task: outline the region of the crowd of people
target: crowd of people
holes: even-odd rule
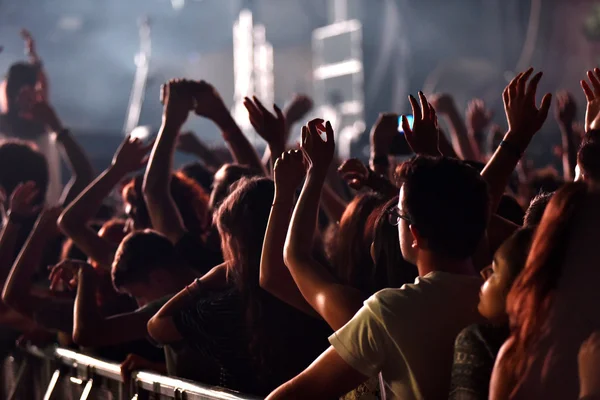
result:
[[[358,159],[338,160],[332,124],[321,119],[305,120],[312,104],[308,96],[295,96],[287,107],[269,109],[256,97],[244,99],[251,125],[269,147],[261,158],[230,114],[221,96],[209,82],[175,79],[163,84],[160,100],[164,105],[160,132],[151,142],[127,136],[104,171],[96,175],[85,152],[49,102],[45,72],[30,35],[24,34],[31,60],[11,65],[5,79],[5,111],[0,117],[0,183],[4,213],[0,242],[0,279],[3,285],[0,319],[5,356],[15,342],[63,346],[120,363],[125,381],[134,370],[148,370],[272,399],[593,399],[600,398],[600,319],[593,316],[598,294],[600,254],[594,246],[600,237],[600,69],[589,70],[581,85],[588,102],[583,127],[578,126],[575,102],[567,92],[535,100],[542,73],[529,69],[516,75],[502,92],[508,130],[490,126],[492,115],[481,100],[472,100],[464,117],[449,94],[409,96],[415,124],[402,117],[400,124],[414,157],[399,161],[389,153],[399,134],[397,114],[381,114],[370,132],[371,155],[368,166]],[[524,155],[535,134],[549,121],[552,108],[561,133],[562,174],[533,168]],[[27,138],[53,134],[73,174],[58,205],[45,202],[49,181],[47,159]],[[207,118],[220,129],[226,150],[209,148],[195,135],[183,129],[188,118]],[[198,161],[174,170],[174,155],[177,150],[197,155]],[[289,144],[293,125],[302,124],[300,144]],[[438,116],[448,121],[448,133],[438,127]]]

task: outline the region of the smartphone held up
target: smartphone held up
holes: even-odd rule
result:
[[[404,156],[411,155],[412,151],[404,135],[404,131],[402,127],[402,115],[397,116],[397,127],[398,135],[394,139],[391,146],[390,150],[390,154],[398,156]],[[413,115],[409,114],[410,115],[406,115],[410,128],[412,128],[414,120]]]

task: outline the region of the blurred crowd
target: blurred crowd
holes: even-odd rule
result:
[[[535,399],[600,399],[600,318],[593,317],[600,298],[600,252],[595,247],[600,237],[600,69],[589,70],[581,85],[588,102],[583,122],[578,120],[575,101],[570,93],[537,94],[542,73],[529,69],[514,76],[502,93],[508,129],[490,125],[492,116],[483,101],[473,98],[464,114],[449,94],[409,94],[413,118],[383,112],[370,131],[370,158],[367,165],[358,159],[341,160],[336,156],[335,133],[329,121],[305,118],[313,105],[309,97],[295,94],[285,107],[265,105],[255,96],[244,101],[252,127],[269,147],[260,157],[231,115],[218,91],[209,82],[175,79],[166,82],[155,100],[163,103],[162,125],[155,139],[147,141],[127,136],[104,171],[97,174],[80,144],[49,102],[48,80],[31,34],[22,32],[29,60],[10,65],[4,84],[4,111],[0,116],[0,194],[4,206],[0,245],[0,277],[3,287],[0,309],[0,339],[3,358],[9,355],[14,345],[61,346],[120,363],[124,380],[137,370],[147,370],[272,399]],[[553,168],[536,168],[525,156],[528,145],[545,123],[558,125],[563,143],[552,151],[562,162],[562,174]],[[33,142],[41,137],[51,137],[72,173],[57,205],[46,201],[50,178],[47,156]],[[197,134],[183,130],[187,119],[206,118],[219,128],[224,144],[210,149]],[[173,168],[176,150],[196,156],[198,160],[177,170]],[[301,143],[289,143],[294,125],[301,126]],[[410,157],[395,158],[393,149],[400,145],[410,150]],[[438,127],[438,117],[447,120],[448,133]]]

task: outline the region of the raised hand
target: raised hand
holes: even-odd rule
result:
[[[322,119],[314,119],[302,128],[302,139],[301,148],[308,164],[308,171],[325,176],[332,161],[335,152],[334,133],[329,120],[324,127]],[[326,142],[320,137],[320,132],[326,132]]]
[[[338,169],[338,172],[344,181],[352,188],[356,190],[359,190],[368,185],[369,177],[370,179],[371,172],[359,159],[353,158],[345,161],[342,164]]]
[[[562,91],[557,93],[555,105],[555,117],[558,123],[564,126],[572,127],[576,117],[577,112],[577,108],[576,103],[573,97],[568,91]]]
[[[198,82],[193,82],[192,88],[192,92],[195,102],[194,110],[197,115],[207,118],[218,124],[222,121],[223,118],[229,115],[229,112],[225,104],[217,90],[210,84],[204,81],[200,81]]]
[[[468,104],[466,113],[467,119],[468,130],[471,134],[476,133],[483,133],[492,120],[493,114],[491,110],[487,109],[483,100],[479,99],[473,99]]]
[[[587,103],[585,119],[585,131],[588,132],[592,130],[600,128],[600,68],[594,68],[594,70],[587,71],[587,76],[591,83],[592,87],[584,80],[580,82],[583,90],[586,97]]]
[[[268,110],[255,96],[253,99],[246,97],[243,103],[248,111],[250,122],[256,131],[269,145],[272,151],[283,152],[285,148],[285,142],[286,122],[283,114],[279,107],[275,104],[273,106],[275,115]]]
[[[62,123],[51,105],[45,101],[39,101],[34,104],[32,108],[32,115],[34,119],[45,126],[53,132],[58,133],[63,129]]]
[[[420,106],[416,99],[410,94],[409,99],[412,109],[414,120],[412,130],[405,115],[402,118],[402,126],[407,141],[412,150],[417,154],[421,154],[433,156],[437,156],[441,155],[438,144],[439,140],[439,132],[436,111],[432,105],[427,100],[423,93],[419,91]]]
[[[287,124],[290,125],[300,121],[313,107],[313,102],[311,98],[306,95],[301,94],[297,94],[285,109],[284,114]]]
[[[304,163],[304,157],[301,150],[290,150],[283,153],[276,161],[274,167],[274,177],[276,192],[289,193],[293,194],[296,189],[300,184],[305,175],[306,169]]]
[[[372,128],[370,134],[371,149],[372,155],[376,156],[387,155],[394,140],[398,135],[398,115],[393,113],[381,113]]]
[[[442,114],[449,114],[456,111],[456,106],[453,97],[449,94],[445,93],[436,94],[432,95],[430,99],[430,103],[436,111],[437,113]]]
[[[34,182],[29,181],[24,183],[21,183],[16,187],[11,195],[9,203],[9,213],[17,215],[19,217],[31,217],[37,214],[41,210],[42,206],[36,203],[39,192]]]
[[[551,102],[552,95],[548,93],[543,96],[540,108],[536,104],[536,95],[537,87],[542,76],[542,72],[536,73],[527,85],[527,81],[533,72],[533,67],[526,71],[517,75],[508,85],[503,92],[503,97],[505,112],[509,127],[509,131],[517,133],[514,140],[522,143],[512,143],[521,146],[522,151],[528,145],[533,135],[540,130],[547,117]]]
[[[124,175],[137,171],[146,165],[148,161],[148,153],[152,148],[154,143],[152,142],[146,145],[138,138],[132,138],[131,136],[127,136],[115,153],[112,162],[112,166],[120,171]]]
[[[190,111],[195,108],[195,101],[192,93],[193,91],[194,82],[186,80],[174,79],[161,86],[161,98],[164,105],[163,110],[163,124],[167,125],[171,125],[178,130],[186,121]]]
[[[62,212],[62,207],[58,206],[48,207],[43,210],[36,224],[36,229],[39,229],[45,232],[48,237],[51,237],[60,233],[58,228],[57,221],[59,217]]]
[[[61,282],[66,287],[73,289],[77,286],[77,277],[79,270],[84,268],[93,271],[93,267],[86,262],[72,259],[66,259],[53,266],[50,267],[50,272],[49,276],[50,284],[50,290],[56,290]]]
[[[35,44],[35,40],[34,40],[32,35],[31,34],[28,30],[23,28],[20,33],[25,43],[25,54],[30,57],[36,60],[38,59],[38,57]]]

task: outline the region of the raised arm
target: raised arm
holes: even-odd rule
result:
[[[251,99],[247,97],[244,100],[244,105],[248,111],[251,124],[259,135],[267,142],[269,149],[271,165],[271,171],[275,162],[285,150],[286,142],[286,122],[283,113],[276,104],[272,105],[276,115],[268,111],[256,96]]]
[[[2,294],[2,299],[4,303],[21,314],[31,318],[33,318],[35,312],[43,300],[32,293],[32,279],[35,272],[40,266],[46,243],[54,237],[57,233],[56,221],[61,211],[60,207],[55,207],[44,210],[38,219],[28,239],[16,260],[11,270]]]
[[[289,226],[291,214],[294,207],[295,193],[296,189],[304,177],[305,169],[303,162],[303,153],[299,150],[291,150],[286,152],[276,161],[274,170],[275,194],[270,214],[263,244],[260,266],[260,277],[259,281],[262,288],[281,300],[306,313],[312,315],[316,312],[304,299],[285,264],[283,254],[287,231]]]
[[[432,105],[428,102],[421,90],[418,94],[420,103],[411,95],[409,95],[409,101],[412,108],[414,121],[411,129],[406,116],[402,116],[402,124],[406,139],[409,145],[415,154],[434,156],[441,156],[440,145],[441,143],[440,138],[443,134],[439,130],[436,112]]]
[[[29,31],[25,29],[21,29],[21,36],[25,43],[25,53],[28,57],[30,63],[38,67],[38,80],[36,88],[39,96],[39,100],[48,101],[49,95],[49,83],[40,57],[39,57],[33,37]]]
[[[286,123],[285,122],[284,144],[288,143],[292,127],[303,119],[312,109],[314,105],[312,99],[306,95],[302,94],[296,94],[285,108],[283,111],[283,115]],[[263,154],[262,161],[263,165],[267,165],[270,161],[272,156],[270,148],[268,146]]]
[[[344,325],[360,308],[364,299],[363,294],[353,288],[339,284],[327,269],[313,258],[313,242],[321,193],[329,165],[332,160],[335,148],[333,131],[329,121],[324,128],[321,120],[312,120],[302,131],[302,150],[308,164],[307,177],[293,214],[284,249],[284,260],[292,276],[304,298],[319,315],[335,330]],[[318,131],[326,131],[327,140],[323,142]]]
[[[398,136],[398,114],[384,113],[379,115],[377,120],[372,128],[370,132],[370,161],[369,159],[370,168],[377,174],[385,176],[389,176],[389,152],[395,137]]]
[[[477,144],[473,141],[471,136],[469,136],[467,128],[463,119],[452,97],[448,94],[440,94],[432,98],[431,103],[439,115],[443,115],[448,123],[454,149],[459,158],[466,160],[480,160],[478,152]]]
[[[73,313],[73,340],[76,344],[87,347],[96,346],[110,346],[145,339],[147,335],[146,325],[151,315],[139,312],[132,312],[105,317],[100,312],[96,299],[97,286],[96,282],[98,278],[92,266],[82,261],[70,260],[64,260],[52,270],[52,275],[60,275],[67,270],[69,276],[77,276],[77,293]]]
[[[600,129],[600,68],[594,68],[594,70],[587,71],[587,76],[591,84],[588,84],[584,79],[580,82],[586,98],[587,102],[585,117],[585,132],[587,133],[593,130]]]
[[[68,206],[59,219],[59,226],[62,231],[73,240],[82,251],[106,270],[110,270],[116,248],[116,246],[98,235],[89,225],[102,205],[103,201],[122,180],[125,176],[141,168],[146,162],[146,155],[152,145],[145,146],[140,140],[127,137],[116,152],[110,166],[97,178]]]
[[[176,204],[171,194],[170,186],[172,174],[173,159],[178,133],[187,119],[189,112],[193,106],[193,99],[190,93],[190,81],[171,81],[163,86],[164,109],[162,125],[150,156],[150,160],[144,177],[143,188],[144,197],[153,228],[164,235],[173,243],[177,243],[187,231]]]
[[[14,261],[16,248],[20,230],[25,222],[34,217],[39,210],[41,206],[36,206],[34,202],[39,192],[35,186],[35,182],[28,182],[19,184],[13,191],[10,198],[8,212],[0,236],[0,281],[3,285],[7,278]]]
[[[486,137],[485,132],[493,117],[493,112],[486,108],[484,101],[480,99],[473,99],[468,104],[466,114],[467,130],[470,140],[471,146],[476,146],[477,153],[479,157],[478,161],[486,162],[485,155]]]
[[[94,171],[90,161],[85,152],[74,138],[68,129],[65,129],[60,119],[51,105],[46,102],[40,102],[35,104],[33,111],[34,118],[45,125],[50,131],[55,133],[57,141],[61,147],[68,165],[71,171],[72,177],[64,189],[59,203],[64,206],[70,203],[94,178]]]
[[[219,94],[212,85],[204,81],[194,82],[193,92],[195,100],[195,110],[196,114],[209,119],[215,123],[221,131],[223,137],[227,144],[236,163],[249,166],[266,173],[264,166],[254,148],[243,133],[233,118]]]
[[[205,291],[220,290],[224,289],[227,277],[227,265],[224,263],[215,267],[200,278],[197,279],[174,296],[148,321],[147,328],[149,334],[156,342],[164,344],[172,343],[181,340],[182,337],[173,320],[173,315],[182,310],[192,306],[198,298]]]
[[[562,157],[563,173],[563,177],[566,182],[573,181],[575,177],[575,169],[577,162],[577,142],[573,127],[577,112],[576,104],[571,94],[565,91],[557,94],[555,105],[555,116],[561,132]]]
[[[503,91],[503,98],[509,129],[501,143],[481,173],[489,186],[491,199],[492,211],[495,212],[512,174],[516,166],[533,137],[541,128],[547,117],[551,101],[551,94],[547,94],[543,97],[540,108],[536,107],[536,94],[537,86],[542,76],[541,72],[537,73],[527,85],[527,81],[534,70],[531,68],[525,72],[518,74]]]

